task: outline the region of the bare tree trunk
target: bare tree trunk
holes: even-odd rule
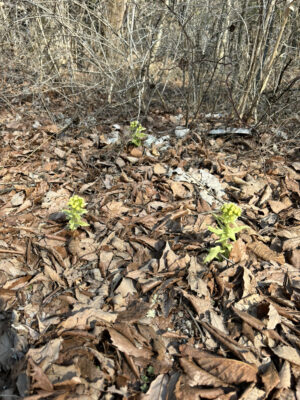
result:
[[[107,20],[110,26],[110,27],[115,34],[119,33],[122,26],[124,16],[126,8],[127,2],[127,0],[107,0]]]
[[[252,48],[251,61],[250,59],[247,81],[246,87],[243,95],[238,106],[238,111],[241,119],[243,118],[245,113],[246,107],[249,101],[251,89],[255,83],[255,80],[261,64],[267,38],[267,34],[271,18],[275,8],[276,0],[271,0],[268,9],[264,13],[264,5],[262,2],[261,11],[261,22],[257,31],[254,44]]]
[[[289,7],[287,6],[284,12],[284,16],[283,20],[281,24],[281,28],[275,44],[274,48],[272,52],[268,58],[264,69],[262,72],[262,76],[260,84],[260,87],[256,95],[253,100],[248,112],[248,114],[251,114],[254,109],[256,109],[258,103],[262,93],[265,89],[267,85],[272,69],[275,59],[278,53],[278,49],[281,42],[282,36],[286,26],[288,19],[290,11]]]
[[[230,25],[231,14],[232,6],[232,0],[226,0],[226,4],[224,4],[223,11],[225,15],[225,17],[221,18],[221,22],[220,26],[221,34],[220,34],[217,46],[217,52],[216,50],[217,58],[218,60],[222,60],[226,54],[229,46],[228,40],[229,38],[229,32],[228,28]]]
[[[105,25],[103,29],[104,33],[107,51],[106,53],[108,61],[110,62],[112,66],[118,65],[121,51],[122,42],[120,33],[123,22],[124,16],[126,10],[127,0],[106,0],[106,6]],[[112,99],[112,94],[114,87],[114,83],[112,80],[110,87],[108,95],[108,102],[111,103]]]

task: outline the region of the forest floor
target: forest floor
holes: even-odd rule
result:
[[[181,116],[153,111],[143,123],[147,133],[160,138],[166,135],[168,144],[135,147],[130,142],[129,121],[114,118],[68,119],[61,111],[60,103],[51,105],[51,111],[37,110],[29,102],[1,111],[0,179],[0,399],[76,399],[80,400],[113,399],[185,399],[300,399],[300,191],[299,187],[300,173],[299,141],[282,135],[280,130],[263,127],[243,135],[236,133],[221,115],[202,116],[182,138],[175,137],[176,126],[182,125]],[[210,248],[216,245],[217,236],[209,231],[208,226],[216,226],[215,214],[223,203],[236,203],[243,211],[238,223],[247,227],[239,233],[229,256],[221,261],[203,262]],[[84,198],[88,208],[84,218],[89,225],[70,232],[63,210],[74,193]],[[213,129],[222,129],[225,125],[230,128],[226,135],[208,133]]]

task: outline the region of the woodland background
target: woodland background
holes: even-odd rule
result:
[[[96,107],[118,107],[139,116],[147,114],[151,106],[157,104],[164,109],[181,106],[187,122],[205,112],[226,112],[236,119],[250,121],[279,121],[286,126],[293,125],[295,108],[299,100],[300,30],[299,3],[291,0],[141,0],[137,1],[121,0],[13,0],[0,2],[0,22],[2,85],[0,100],[5,104],[31,98],[38,103],[47,102],[54,93],[76,103],[81,110],[91,103]],[[79,105],[78,96],[83,100]]]
[[[300,17],[299,0],[0,0],[0,398],[7,400],[182,400],[300,400],[300,115]],[[206,263],[205,258],[218,239],[209,228],[215,225],[219,207],[231,201],[243,210],[238,222],[243,227],[228,256]],[[73,194],[81,195],[86,203],[85,225],[70,231],[64,210]],[[136,120],[142,124],[148,137],[135,147],[129,124]]]

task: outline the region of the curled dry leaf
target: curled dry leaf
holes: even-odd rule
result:
[[[66,330],[77,329],[85,329],[90,326],[91,322],[97,320],[110,323],[115,322],[117,315],[113,313],[106,312],[95,308],[88,308],[84,310],[76,312],[76,313],[65,320],[59,326],[61,332]]]
[[[291,371],[290,364],[288,361],[284,361],[284,363],[279,373],[280,379],[279,387],[281,388],[285,388],[287,389],[291,387]]]
[[[149,361],[153,354],[151,350],[147,348],[140,346],[141,347],[136,347],[130,340],[120,333],[111,327],[110,329],[108,329],[112,341],[114,345],[115,346],[122,352],[130,356],[133,356],[139,358],[147,358]]]
[[[294,249],[289,257],[289,260],[292,265],[296,268],[299,268],[300,270],[300,249]]]
[[[37,365],[34,362],[31,358],[28,358],[28,360],[29,364],[32,369],[32,371],[30,374],[33,380],[34,380],[33,387],[33,388],[37,388],[45,390],[50,392],[53,391],[53,386],[51,382],[47,376],[41,368]]]
[[[271,362],[264,366],[264,370],[262,374],[261,373],[261,378],[265,388],[267,394],[269,394],[280,382],[280,378],[278,373],[273,363],[274,362]]]
[[[40,365],[43,371],[44,371],[53,363],[58,359],[61,347],[63,340],[62,338],[58,338],[49,341],[43,346],[39,348],[35,349],[31,348],[27,353],[27,357],[31,358],[36,364]]]
[[[280,345],[275,348],[272,348],[272,350],[277,356],[286,360],[293,364],[295,364],[300,367],[300,355],[299,351],[295,348],[294,348],[290,346]]]
[[[151,382],[150,386],[146,394],[147,395],[142,396],[140,400],[165,400],[166,398],[167,386],[169,381],[169,377],[168,376],[164,374],[160,374],[155,378],[153,382]]]
[[[238,384],[244,382],[256,382],[258,370],[256,366],[238,360],[221,357],[216,356],[205,351],[198,350],[196,351],[190,346],[186,345],[181,347],[182,353],[194,358],[198,365],[203,369],[208,372],[212,375],[217,377],[228,384]]]
[[[195,363],[184,358],[180,358],[180,364],[183,368],[189,379],[189,384],[192,386],[207,386],[220,387],[229,386],[226,382],[211,374],[198,366]]]
[[[264,260],[269,261],[274,261],[280,263],[278,264],[283,264],[285,263],[285,259],[283,254],[281,253],[277,253],[271,250],[268,246],[261,242],[256,241],[247,245],[247,248],[251,250],[255,255]]]

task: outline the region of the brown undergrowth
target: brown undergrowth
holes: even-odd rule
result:
[[[82,119],[77,125],[51,120],[43,112],[37,113],[27,104],[1,113],[0,222],[0,303],[0,387],[1,395],[9,399],[186,399],[296,399],[300,397],[299,314],[300,223],[299,196],[300,163],[297,159],[295,143],[277,144],[271,131],[261,131],[249,136],[208,136],[209,130],[223,123],[202,117],[182,140],[174,136],[176,116],[152,112],[144,124],[148,132],[158,136],[169,134],[169,148],[164,150],[158,146],[136,148],[127,144],[128,121],[120,121],[118,126],[108,119],[91,124]],[[249,228],[240,233],[229,258],[222,262],[202,263],[209,249],[216,241],[206,227],[214,224],[213,212],[221,202],[236,202],[243,210],[241,223]],[[71,235],[62,212],[73,193],[82,196],[87,204],[86,221],[90,224]],[[200,179],[204,172],[215,176],[222,186],[222,198]],[[121,140],[109,145],[108,136],[117,130]]]

